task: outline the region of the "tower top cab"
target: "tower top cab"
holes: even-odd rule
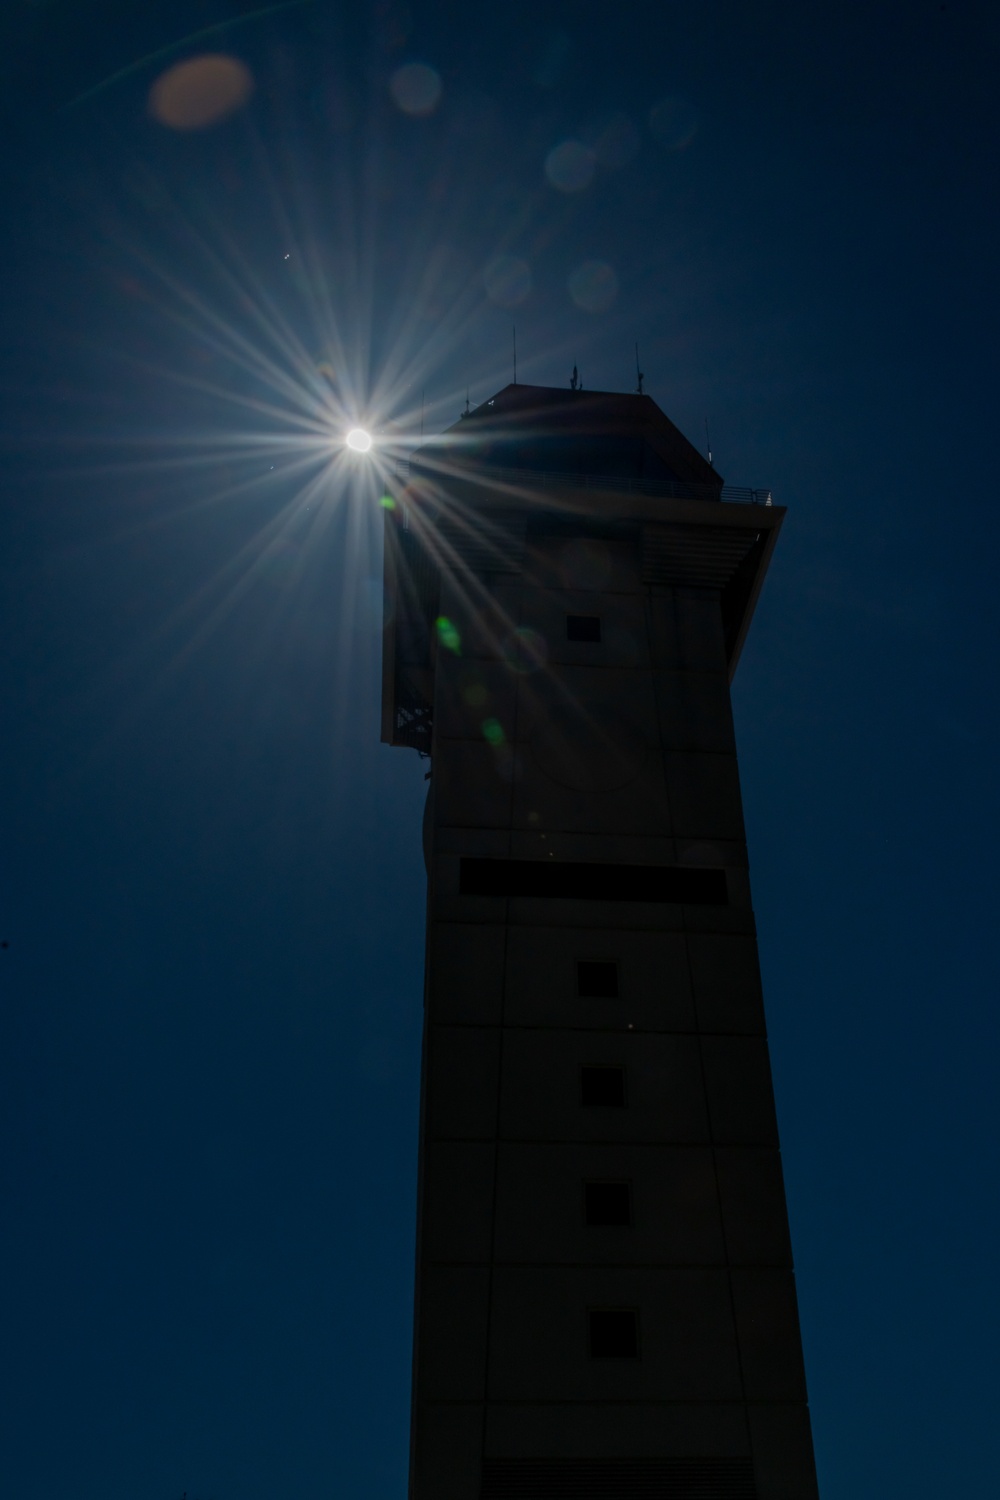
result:
[[[772,504],[770,490],[730,487],[649,396],[510,384],[415,451],[395,510],[387,512],[385,563],[382,740],[430,752],[435,619],[440,618],[440,578],[521,576],[532,536],[556,534],[631,541],[639,551],[644,586],[718,590],[729,675],[734,673],[785,510]]]

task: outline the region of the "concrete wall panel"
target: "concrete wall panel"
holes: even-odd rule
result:
[[[423,1161],[422,1254],[426,1262],[440,1261],[489,1263],[493,1244],[494,1181],[495,1149],[493,1142],[444,1141],[432,1139],[425,1144]]]
[[[583,1264],[720,1265],[725,1258],[712,1153],[706,1148],[669,1147],[623,1143],[619,1145],[528,1145],[505,1143],[499,1147],[496,1207],[496,1257],[502,1262]],[[628,1181],[631,1188],[632,1222],[630,1226],[585,1226],[583,1208],[583,1182],[594,1180]]]
[[[440,824],[476,828],[507,828],[511,821],[513,764],[510,754],[504,747],[495,748],[484,740],[476,741],[447,741],[435,746],[434,775],[435,820]]]
[[[749,1147],[720,1148],[715,1151],[716,1166],[727,1251],[730,1262],[735,1265],[768,1265],[790,1268],[792,1263],[780,1155],[776,1149]]]
[[[486,1364],[490,1276],[488,1268],[444,1266],[424,1265],[420,1268],[420,1300],[416,1369],[421,1402],[477,1401],[483,1397]]]
[[[644,744],[622,781],[596,788],[582,788],[568,780],[556,780],[559,770],[554,758],[546,758],[543,767],[530,747],[521,747],[517,753],[511,817],[515,826],[572,831],[584,828],[597,834],[671,837],[672,831],[670,804],[662,766],[654,744]]]
[[[659,668],[727,673],[726,652],[718,594],[711,590],[657,589],[652,592],[648,607],[649,635],[652,665]]]
[[[506,928],[499,924],[471,924],[432,924],[428,938],[430,958],[427,1005],[429,1021],[499,1024],[502,1009]]]
[[[772,1405],[750,1405],[748,1411],[758,1500],[819,1500],[808,1410],[805,1405]]]
[[[509,1031],[505,1037],[501,1090],[500,1130],[502,1138],[528,1140],[620,1140],[703,1143],[709,1138],[698,1038],[673,1035],[649,1035],[532,1030]],[[626,1069],[626,1108],[580,1106],[580,1070],[583,1065],[622,1065]]]
[[[434,728],[440,745],[446,740],[482,741],[484,721],[495,721],[501,725],[508,739],[514,738],[516,701],[520,681],[506,662],[463,657],[441,649],[435,677]]]
[[[751,937],[698,933],[689,933],[687,940],[692,985],[699,1026],[706,1031],[764,1033],[764,1021],[760,977],[756,941]]]
[[[519,582],[492,584],[487,588],[480,579],[465,577],[452,581],[446,577],[441,581],[440,614],[449,620],[457,633],[457,657],[464,662],[480,660],[505,661],[509,656],[512,636],[518,627],[521,613],[522,587]]]
[[[653,744],[660,738],[657,699],[647,667],[610,669],[599,665],[566,663],[521,680],[517,708],[517,734],[519,741],[530,741],[540,734],[548,736],[561,731],[568,740],[593,739],[599,744],[602,738],[641,738]]]
[[[698,751],[735,754],[735,740],[727,675],[721,672],[671,671],[660,670],[653,675],[661,738],[664,749],[680,751]]]
[[[494,1273],[488,1398],[492,1401],[671,1401],[739,1400],[740,1377],[727,1276],[723,1270],[523,1269],[498,1266]],[[633,1307],[640,1312],[640,1357],[636,1359],[593,1359],[587,1352],[587,1310],[604,1307]]]
[[[507,955],[505,1015],[508,1024],[583,1027],[618,1030],[632,1026],[639,1030],[693,1030],[695,1025],[685,944],[681,934],[604,929],[511,928]],[[605,959],[617,963],[618,999],[580,997],[577,991],[577,964],[580,959]]]
[[[640,595],[608,594],[598,597],[587,591],[541,590],[525,586],[522,605],[522,624],[536,632],[544,642],[548,661],[553,667],[568,664],[606,668],[645,667],[649,664],[649,648],[644,603]],[[601,642],[578,642],[567,639],[567,615],[598,615],[601,620]]]
[[[585,598],[620,593],[642,593],[640,548],[637,541],[619,541],[611,539],[556,536],[531,536],[526,550],[525,573],[532,586],[572,591],[574,596]]]
[[[426,1129],[430,1138],[473,1139],[492,1139],[496,1129],[501,1036],[498,1028],[437,1026],[429,1027],[427,1043]]]
[[[700,838],[740,841],[745,839],[736,755],[698,752],[664,751],[663,762],[673,830],[676,837],[696,836]]]
[[[482,1405],[459,1406],[422,1403],[418,1410],[412,1481],[412,1500],[478,1500],[480,1491],[484,1409]]]
[[[794,1280],[792,1271],[769,1268],[739,1268],[732,1271],[732,1283],[746,1400],[755,1401],[806,1402],[806,1393]]]
[[[778,1138],[766,1042],[761,1036],[706,1036],[701,1039],[703,1065],[713,1138],[717,1145],[736,1144],[777,1146]]]

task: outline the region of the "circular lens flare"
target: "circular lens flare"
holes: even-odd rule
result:
[[[372,438],[368,432],[360,428],[354,428],[347,433],[345,441],[348,447],[355,451],[363,453],[369,451],[372,446]]]

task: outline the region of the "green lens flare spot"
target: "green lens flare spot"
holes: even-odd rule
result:
[[[498,720],[490,718],[482,722],[481,729],[484,737],[491,746],[498,746],[504,743],[505,739],[504,731]]]
[[[457,655],[461,652],[461,638],[457,628],[443,615],[436,620],[436,628],[441,646]]]
[[[396,509],[396,502],[392,496],[386,494],[381,497],[379,503],[382,508],[390,511]]]

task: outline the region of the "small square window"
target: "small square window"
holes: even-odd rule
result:
[[[589,1352],[592,1358],[638,1358],[638,1317],[636,1309],[593,1309],[588,1312]]]
[[[623,1107],[625,1103],[625,1083],[624,1068],[620,1066],[583,1066],[581,1070],[581,1105],[586,1106],[613,1107]]]
[[[577,981],[578,995],[582,998],[618,998],[618,967],[616,961],[598,960],[580,960],[577,964]]]
[[[626,1181],[593,1181],[584,1183],[584,1216],[586,1226],[601,1227],[630,1226],[632,1221],[630,1183]]]
[[[582,642],[601,643],[601,617],[588,615],[567,615],[566,620],[567,639],[576,642]]]

